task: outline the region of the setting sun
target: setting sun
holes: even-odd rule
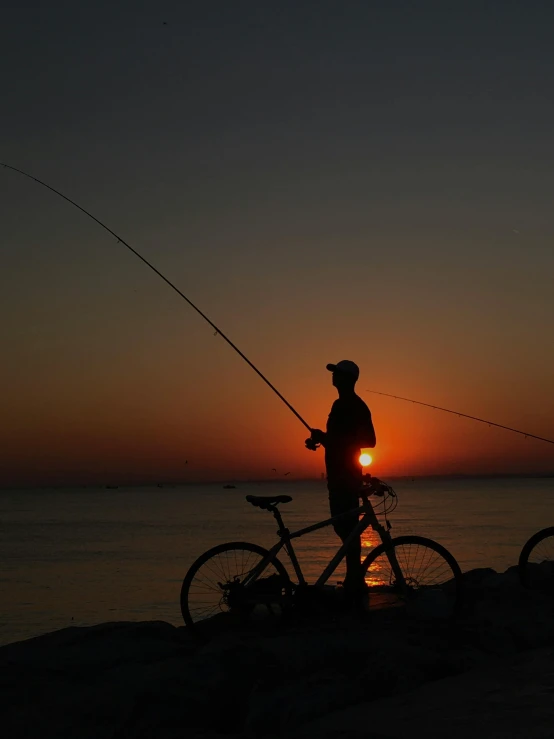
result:
[[[359,461],[361,465],[365,467],[371,465],[372,461],[372,457],[370,455],[366,453],[362,453],[359,458]]]

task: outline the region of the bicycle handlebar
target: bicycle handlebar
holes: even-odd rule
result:
[[[375,495],[382,498],[387,492],[389,493],[393,492],[390,486],[378,478],[373,476],[369,473],[365,473],[363,477],[362,493],[367,490],[371,494]]]

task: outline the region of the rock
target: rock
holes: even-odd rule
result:
[[[186,641],[176,628],[164,622],[118,622],[89,627],[70,627],[53,633],[5,646],[0,649],[0,665],[14,664],[63,673],[85,679],[92,676],[94,672],[127,662],[154,662],[174,654],[176,649],[181,648],[186,651],[192,649],[189,635]]]
[[[495,570],[491,568],[477,568],[463,573],[463,585],[466,590],[477,589],[482,589],[486,579],[497,574]]]
[[[522,587],[520,579],[519,572],[517,567],[511,567],[503,573],[497,573],[495,572],[485,577],[482,582],[482,587],[485,589],[499,589],[497,588],[520,590]]]
[[[411,705],[409,697],[456,680],[468,672],[481,674],[535,648],[554,646],[554,599],[552,593],[521,588],[516,567],[500,574],[486,568],[465,573],[467,605],[456,621],[439,618],[441,602],[432,595],[413,619],[405,608],[373,610],[365,623],[339,609],[319,620],[317,610],[284,628],[266,627],[247,630],[215,618],[204,630],[210,641],[197,641],[188,629],[159,622],[101,624],[91,628],[70,628],[0,648],[0,709],[11,738],[24,737],[98,739],[178,739],[185,737],[252,739],[268,736],[286,736],[316,723],[317,717],[345,711],[373,717],[388,700],[399,716],[389,735],[386,723],[369,723],[319,724],[317,736],[350,737],[402,736],[401,713]]]
[[[409,617],[429,621],[441,620],[448,616],[451,610],[451,603],[446,592],[438,589],[430,589],[420,593],[414,601],[409,604]]]
[[[251,735],[257,737],[276,735],[286,735],[297,726],[330,711],[338,709],[363,700],[366,693],[364,686],[358,681],[354,681],[333,670],[323,670],[294,681],[288,682],[278,688],[274,688],[269,691],[258,689],[250,696],[249,707],[245,729]]]
[[[394,737],[390,734],[376,733],[371,730],[362,728],[344,729],[334,727],[327,730],[323,727],[319,729],[317,734],[311,734],[308,736],[320,739],[399,739],[398,737]]]
[[[540,649],[494,660],[465,674],[422,686],[411,692],[348,708],[309,723],[290,734],[290,739],[328,738],[335,736],[353,737],[370,724],[372,731],[393,737],[423,736],[427,739],[465,739],[469,737],[493,739],[545,739],[552,736],[554,721],[554,704],[551,698],[554,688],[554,649]]]
[[[547,560],[545,560],[539,563],[528,563],[527,568],[527,575],[528,583],[531,587],[541,589],[552,594],[554,591],[554,562]]]

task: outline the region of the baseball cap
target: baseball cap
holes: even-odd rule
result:
[[[335,364],[327,364],[326,369],[332,372],[339,372],[350,375],[356,380],[359,378],[359,368],[353,361],[347,360],[342,360]]]

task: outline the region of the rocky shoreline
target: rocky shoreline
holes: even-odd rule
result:
[[[412,735],[415,720],[427,737],[496,736],[554,737],[554,648],[554,598],[551,593],[521,589],[515,567],[501,574],[485,568],[464,573],[465,609],[454,623],[412,621],[403,617],[399,609],[375,611],[365,624],[344,613],[278,628],[223,631],[214,627],[209,639],[200,642],[185,629],[162,622],[117,622],[88,627],[72,627],[0,648],[2,726],[10,739],[78,737],[84,739],[164,739],[234,737],[238,739],[279,736],[355,738],[401,737]],[[498,715],[482,735],[471,721],[466,702],[483,700],[487,685],[496,686],[492,703]],[[517,734],[515,720],[496,735],[491,727],[502,725],[501,718],[513,714],[522,689],[525,685],[523,706],[545,719],[539,727],[530,717]]]

